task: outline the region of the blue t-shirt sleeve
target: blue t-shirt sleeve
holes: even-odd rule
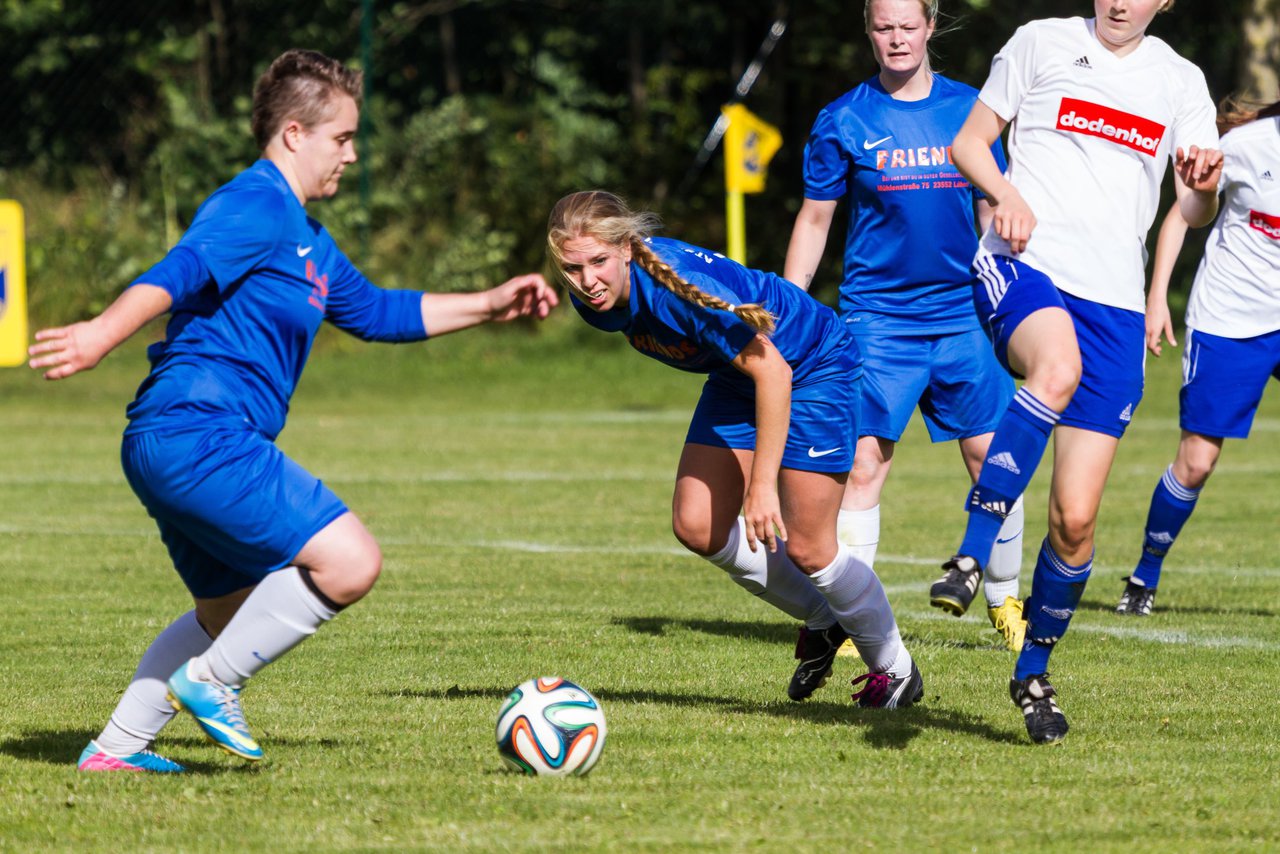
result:
[[[804,153],[804,181],[806,198],[821,201],[837,200],[843,198],[847,191],[849,164],[839,126],[829,110],[824,109],[819,114],[812,128]]]
[[[264,265],[274,252],[286,220],[284,206],[286,199],[274,191],[252,188],[248,189],[224,189],[211,196],[198,211],[195,219],[178,244],[197,254],[219,291],[224,291],[257,267]]]
[[[330,274],[329,291],[326,306],[326,319],[342,330],[366,341],[397,342],[419,341],[427,338],[421,309],[422,295],[421,291],[384,289],[373,285],[341,252],[335,252],[336,266]]]
[[[200,256],[190,249],[180,244],[172,249],[164,258],[131,283],[130,287],[141,284],[158,286],[169,294],[174,305],[194,294],[206,286],[212,279],[209,271]]]

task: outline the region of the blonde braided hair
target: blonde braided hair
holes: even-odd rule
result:
[[[621,198],[607,191],[594,190],[574,193],[564,197],[553,207],[548,222],[548,249],[562,275],[563,247],[567,241],[582,237],[590,237],[613,247],[629,246],[633,260],[659,284],[684,300],[705,309],[729,311],[762,334],[770,335],[775,327],[773,315],[759,304],[733,305],[704,291],[680,277],[671,267],[659,258],[645,241],[660,227],[660,219],[652,212],[632,212]]]

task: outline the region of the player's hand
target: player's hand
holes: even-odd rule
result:
[[[47,380],[58,380],[95,367],[111,348],[111,343],[93,320],[64,326],[41,330],[35,333],[36,343],[28,348],[29,366],[36,370],[46,369],[44,375]]]
[[[756,552],[758,542],[763,542],[770,553],[776,553],[778,540],[786,541],[787,535],[780,508],[780,503],[776,489],[757,489],[749,488],[744,500],[743,514],[748,542],[751,551]]]
[[[548,284],[540,273],[530,273],[515,277],[488,291],[490,306],[490,319],[495,322],[505,322],[518,318],[531,316],[541,320],[547,317],[550,312],[559,302],[557,294]]]
[[[1009,244],[1011,250],[1015,255],[1024,251],[1033,231],[1037,224],[1037,219],[1029,206],[1017,190],[1010,185],[1007,191],[994,205],[993,225],[997,234]]]
[[[1170,311],[1166,302],[1160,300],[1154,303],[1149,303],[1145,316],[1146,342],[1148,350],[1157,357],[1161,356],[1162,349],[1161,338],[1166,339],[1171,346],[1179,346],[1174,334]]]
[[[1185,186],[1193,190],[1204,192],[1217,192],[1223,165],[1223,156],[1221,151],[1216,149],[1201,149],[1192,145],[1186,152],[1180,147],[1175,152],[1175,170]]]

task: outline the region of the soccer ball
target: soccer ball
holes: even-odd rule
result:
[[[571,682],[556,677],[541,677],[524,682],[512,691],[498,714],[496,737],[499,753],[510,768],[529,774],[557,776],[586,775],[601,756],[606,732],[605,719],[600,703],[586,690]]]

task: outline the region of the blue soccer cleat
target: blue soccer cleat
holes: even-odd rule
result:
[[[164,773],[181,773],[186,770],[183,766],[149,750],[145,750],[125,756],[115,756],[107,753],[92,739],[78,758],[77,771],[118,771]]]
[[[202,678],[192,671],[196,659],[191,659],[174,673],[168,681],[168,700],[175,709],[188,711],[212,741],[227,752],[251,761],[261,760],[263,751],[250,733],[239,700],[239,688],[226,685],[209,676]]]

